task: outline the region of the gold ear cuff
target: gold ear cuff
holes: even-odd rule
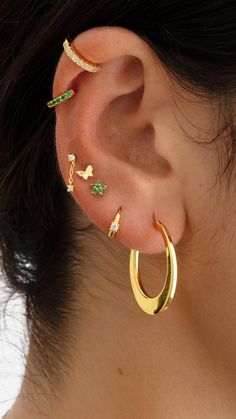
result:
[[[72,61],[85,70],[89,72],[98,72],[101,68],[101,66],[97,63],[95,63],[87,59],[81,54],[71,45],[67,39],[63,42],[63,44],[64,50],[67,55]]]

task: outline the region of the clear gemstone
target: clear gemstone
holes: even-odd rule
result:
[[[75,160],[75,155],[73,154],[68,154],[68,161],[72,161]]]
[[[115,232],[117,232],[119,227],[119,224],[113,223],[111,223],[111,230]]]
[[[67,185],[67,191],[70,192],[74,191],[74,186],[72,185]]]

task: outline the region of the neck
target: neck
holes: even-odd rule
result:
[[[80,306],[78,320],[73,318],[73,329],[70,348],[65,355],[67,359],[51,387],[42,373],[38,380],[32,379],[33,362],[28,361],[27,376],[24,381],[21,392],[13,408],[6,417],[10,419],[37,419],[44,415],[50,419],[126,418],[135,417],[143,418],[170,417],[178,417],[231,418],[235,415],[236,339],[232,332],[236,327],[236,314],[232,299],[236,289],[234,274],[236,267],[232,263],[235,259],[234,249],[221,242],[221,259],[214,258],[209,264],[208,244],[198,244],[199,254],[182,250],[181,245],[176,247],[179,270],[178,282],[176,295],[168,310],[156,317],[145,314],[137,305],[134,299],[130,285],[128,272],[129,252],[125,252],[114,239],[108,250],[107,244],[102,248],[103,260],[109,261],[105,275],[97,268],[98,262],[92,259],[95,252],[85,252],[91,255],[82,293],[79,302]],[[149,294],[156,294],[164,278],[165,264],[164,254],[148,256],[142,255],[142,262],[143,281]],[[28,360],[33,359],[30,352]]]

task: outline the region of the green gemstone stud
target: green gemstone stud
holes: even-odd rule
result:
[[[75,93],[76,92],[72,89],[71,89],[67,91],[62,93],[61,95],[53,99],[47,103],[47,106],[50,108],[52,108],[56,106],[62,102],[72,97]]]
[[[94,195],[97,194],[101,196],[103,195],[103,191],[107,188],[107,185],[104,185],[99,179],[95,184],[91,183],[90,186],[91,184],[92,189],[91,193]]]

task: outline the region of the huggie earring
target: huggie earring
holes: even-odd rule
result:
[[[109,238],[113,238],[118,230],[120,225],[119,223],[120,219],[121,211],[121,206],[118,211],[114,220],[112,221],[107,235],[108,235]]]
[[[71,45],[67,39],[65,39],[63,43],[63,47],[65,52],[70,59],[75,63],[85,70],[89,72],[98,72],[101,68],[101,67],[98,63],[94,63],[83,56]]]
[[[53,99],[48,102],[47,101],[47,106],[50,108],[54,107],[68,99],[72,97],[75,93],[76,92],[72,89],[69,90],[63,93],[59,96]]]
[[[69,177],[67,186],[67,190],[68,192],[72,192],[74,191],[73,176],[74,169],[75,165],[75,155],[73,154],[68,154],[68,160],[70,163]]]
[[[171,240],[170,235],[165,225],[159,221],[155,219],[154,215],[154,227],[161,232],[164,240],[166,249],[167,269],[165,283],[162,290],[159,295],[153,297],[149,297],[144,291],[139,273],[138,266],[139,251],[131,249],[130,256],[130,276],[132,289],[135,297],[136,301],[142,310],[148,314],[155,315],[167,309],[174,296],[176,288],[177,282],[177,263],[175,250]]]

